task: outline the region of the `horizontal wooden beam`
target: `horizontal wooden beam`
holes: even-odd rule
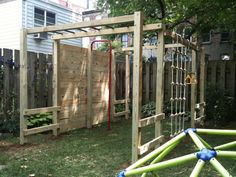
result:
[[[114,117],[118,117],[121,116],[126,115],[127,112],[129,113],[129,111],[123,111],[121,112],[114,113]]]
[[[114,104],[122,104],[126,103],[126,99],[122,99],[124,100],[116,100],[115,99]],[[128,102],[130,102],[130,99],[128,99]]]
[[[45,32],[51,32],[69,30],[76,29],[93,27],[111,25],[115,24],[133,22],[134,20],[134,15],[127,15],[125,16],[114,17],[110,18],[106,18],[98,20],[87,21],[75,23],[65,24],[56,25],[54,26],[40,27],[28,29],[27,33],[30,34]]]
[[[184,38],[183,38],[178,34],[174,32],[168,31],[167,30],[165,34],[169,36],[173,39],[175,40],[173,41],[183,44],[185,46],[187,46],[194,50],[198,50],[197,51],[201,49],[200,47],[192,42],[191,42],[188,40]]]
[[[154,139],[147,143],[146,143],[143,145],[139,147],[138,146],[138,151],[139,155],[141,155],[149,151],[149,150],[153,150],[151,149],[155,148],[156,145],[161,143],[163,140],[164,136],[162,135]]]
[[[180,44],[165,44],[165,48],[173,48],[180,47],[184,47],[184,45]],[[143,46],[143,50],[147,50],[156,49],[159,47],[155,45],[150,45],[148,46]],[[127,48],[122,48],[122,51],[125,51],[123,52],[128,51],[133,51],[133,47],[125,47]]]
[[[44,132],[59,128],[59,124],[51,124],[49,125],[43,126],[30,129],[26,129],[23,131],[25,136],[26,136],[30,135]]]
[[[56,35],[52,36],[52,39],[56,40],[65,39],[71,39],[75,38],[90,37],[99,36],[115,34],[133,33],[134,31],[134,27],[132,26],[128,27],[122,27],[111,29],[102,29],[98,31],[79,32],[77,32],[74,34],[70,34]],[[162,28],[162,24],[161,23],[157,23],[155,24],[150,24],[144,25],[143,30],[146,31],[158,30]]]
[[[145,118],[140,120],[139,123],[139,127],[144,127],[152,124],[157,122],[158,121],[162,120],[163,118],[164,120],[165,114],[163,113],[156,115]]]
[[[203,119],[204,117],[205,119],[205,116],[202,116],[195,118],[195,121],[199,121]]]
[[[56,111],[60,111],[61,107],[59,106],[53,106],[55,107],[50,107],[40,108],[30,109],[26,109],[24,110],[24,114],[25,116],[30,115],[42,113],[51,112]]]

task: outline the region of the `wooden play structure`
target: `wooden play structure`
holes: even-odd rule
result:
[[[174,33],[169,32],[165,29],[165,25],[160,23],[152,24],[144,24],[144,21],[142,12],[136,12],[132,15],[129,15],[98,20],[88,21],[70,24],[24,29],[21,31],[20,74],[20,144],[25,143],[28,135],[34,134],[50,130],[56,135],[60,132],[64,132],[81,127],[86,127],[90,128],[93,125],[104,121],[107,115],[108,97],[108,57],[106,53],[96,51],[92,51],[90,47],[87,49],[61,44],[59,41],[69,39],[116,34],[133,33],[134,42],[133,47],[122,50],[133,52],[133,81],[132,100],[129,97],[129,57],[130,53],[126,53],[126,95],[124,100],[115,100],[114,91],[115,80],[114,71],[115,66],[113,60],[111,77],[112,79],[111,96],[111,117],[113,118],[117,116],[124,115],[128,118],[129,111],[128,102],[132,101],[132,163],[138,160],[139,156],[149,151],[162,142],[163,138],[161,126],[161,122],[165,117],[163,110],[163,92],[164,88],[163,83],[165,48],[173,48],[177,57],[183,63],[181,58],[190,55],[191,72],[187,73],[187,70],[179,66],[177,60],[177,65],[172,65],[176,78],[173,93],[178,95],[172,100],[174,104],[182,108],[184,105],[184,95],[182,95],[182,88],[186,87],[185,76],[194,80],[193,75],[198,83],[189,82],[191,89],[191,124],[193,128],[196,122],[204,117],[204,62],[205,58],[204,49]],[[45,108],[28,109],[27,96],[27,68],[28,64],[27,47],[27,36],[34,34],[44,32],[53,33],[52,37],[53,41],[53,106]],[[141,119],[142,64],[143,36],[143,31],[153,31],[157,32],[158,38],[158,42],[156,46],[148,46],[157,50],[156,103],[156,115]],[[44,112],[53,112],[53,122],[51,125],[29,129],[27,129],[26,120],[30,115]],[[141,146],[141,128],[155,123],[155,136],[153,140]],[[184,119],[185,111],[181,109],[177,112],[173,112],[172,118],[179,121]],[[119,103],[125,103],[125,111],[120,113],[114,113],[114,105]],[[197,56],[200,56],[200,75],[198,76],[196,71],[197,61]],[[173,43],[169,44],[165,44],[165,35],[169,36],[173,39]],[[197,84],[199,84],[200,96],[197,101]],[[113,25],[120,25],[118,24],[127,25],[126,27],[118,27],[114,28]],[[180,126],[175,133],[179,133],[184,128]],[[117,53],[113,50],[113,59]],[[189,53],[182,53],[185,49]],[[93,29],[93,31],[86,30],[89,28]],[[177,81],[181,77],[181,83]],[[197,109],[200,109],[197,116]]]

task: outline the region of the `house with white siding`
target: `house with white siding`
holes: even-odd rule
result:
[[[82,17],[81,13],[76,12],[70,8],[64,6],[52,1],[48,0],[0,0],[0,25],[1,23],[0,32],[0,48],[19,49],[20,47],[20,30],[23,28],[29,28],[69,23],[78,22],[82,21]],[[51,33],[42,33],[28,36],[28,51],[38,52],[47,54],[52,52],[52,48]],[[78,46],[82,46],[82,39],[72,39],[74,40],[61,41],[64,43]]]

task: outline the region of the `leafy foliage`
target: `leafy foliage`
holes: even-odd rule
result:
[[[215,86],[210,86],[207,88],[206,101],[206,120],[211,121],[213,121],[215,127],[226,124],[227,122],[232,121],[235,110],[234,109],[233,100],[228,97],[227,96],[227,92]]]
[[[141,113],[142,111],[142,117],[148,117],[154,115],[155,115],[155,111],[156,107],[155,102],[151,101],[153,102],[150,102],[142,106]]]
[[[47,112],[49,113],[45,113],[37,114],[29,116],[29,118],[27,120],[27,124],[28,128],[40,127],[41,126],[48,125],[52,123],[53,116],[51,112]]]
[[[118,113],[116,112],[121,112],[125,111],[125,104],[119,104],[115,105],[115,112]]]
[[[191,35],[195,32],[203,33],[212,29],[225,28],[225,27],[234,31],[236,28],[236,1],[234,0],[222,1],[224,0],[210,0],[206,1],[202,0],[180,0],[176,1],[170,0],[150,0],[146,1],[140,0],[98,0],[98,8],[108,11],[110,16],[117,16],[131,14],[137,11],[143,11],[146,17],[148,23],[151,22],[165,22],[169,28],[174,28],[182,24],[189,25],[191,30]]]

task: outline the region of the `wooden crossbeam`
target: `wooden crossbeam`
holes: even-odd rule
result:
[[[40,27],[28,29],[28,34],[31,34],[43,32],[50,32],[67,30],[85,28],[87,28],[101,26],[105,26],[115,24],[126,23],[134,21],[134,15],[125,15],[127,16],[123,16],[108,18],[106,18],[98,20],[87,21],[75,23],[65,24],[56,25],[54,26]]]
[[[171,37],[173,39],[175,40],[173,41],[183,44],[185,46],[187,46],[191,48],[192,49],[196,50],[200,50],[200,47],[192,42],[190,42],[190,41],[186,39],[181,37],[181,36],[174,32],[168,31],[166,31],[165,35],[167,35]]]
[[[184,47],[184,45],[180,44],[165,44],[165,48],[173,48],[180,47]],[[148,46],[143,46],[143,50],[147,50],[156,49],[159,47],[156,45],[150,45]],[[127,48],[122,48],[122,51],[126,52],[127,51],[133,51],[133,47],[125,47]]]
[[[70,39],[75,38],[90,37],[106,35],[117,34],[133,33],[134,31],[134,27],[132,26],[128,27],[121,27],[113,29],[102,29],[98,31],[79,32],[77,32],[74,34],[70,34],[56,35],[52,36],[52,39],[56,40],[63,39]],[[144,25],[143,27],[143,31],[147,31],[158,30],[162,28],[162,24],[160,23],[155,23],[157,24],[152,24]]]
[[[25,116],[30,115],[41,113],[51,112],[56,111],[60,111],[61,107],[59,106],[55,106],[53,107],[48,107],[42,108],[30,109],[26,109],[24,110],[24,114]]]
[[[150,150],[152,150],[157,144],[161,143],[164,137],[163,135],[160,136],[150,141],[139,147],[138,146],[138,151],[139,155],[141,155],[149,151]]]
[[[164,120],[165,114],[163,113],[156,115],[145,118],[140,120],[139,123],[139,127],[144,127],[152,124],[157,122],[158,121],[162,120],[163,118]]]
[[[115,112],[114,117],[119,117],[120,116],[127,115],[125,114],[130,112],[128,111],[124,111],[120,112],[116,113]]]
[[[59,124],[51,124],[49,125],[43,126],[30,129],[26,129],[23,131],[25,136],[26,136],[30,135],[44,132],[52,130],[57,129],[59,128]]]
[[[122,104],[126,103],[126,99],[122,99],[124,100],[116,100],[115,99],[114,104]],[[128,102],[130,102],[130,99],[128,99]]]

